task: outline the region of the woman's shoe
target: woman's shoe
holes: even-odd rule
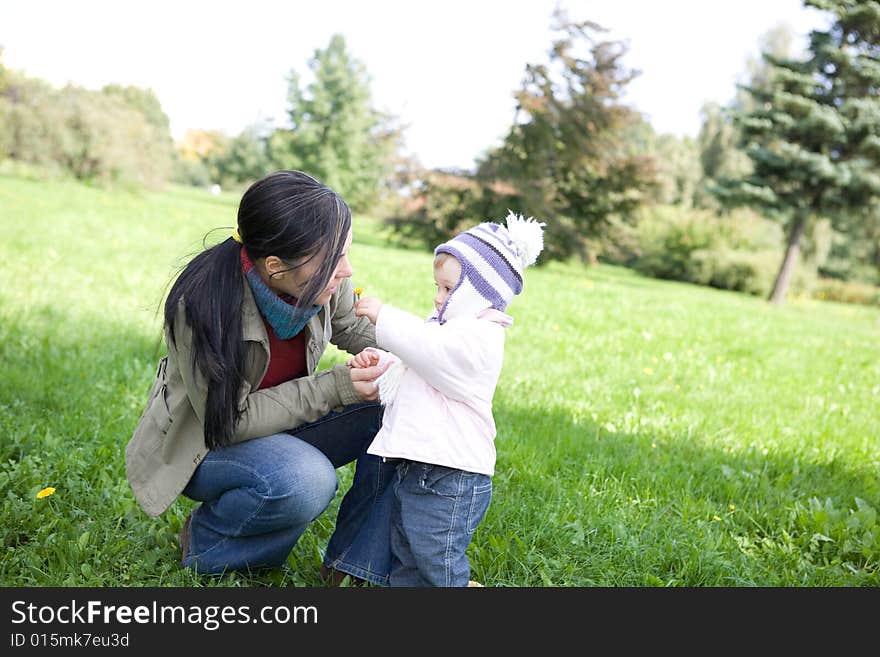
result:
[[[185,560],[189,550],[189,535],[192,513],[190,513],[185,520],[181,528],[179,540],[182,554],[181,563],[182,567],[185,567]]]

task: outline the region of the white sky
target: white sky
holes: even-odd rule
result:
[[[308,81],[307,63],[317,48],[325,49],[333,33],[344,34],[349,52],[364,63],[371,78],[374,106],[399,117],[405,126],[406,149],[427,166],[472,167],[474,158],[500,141],[512,122],[514,106],[512,94],[520,84],[526,63],[545,62],[552,39],[551,14],[558,0],[344,0],[207,2],[203,0],[134,2],[130,0],[0,0],[0,41],[5,65],[60,86],[68,82],[92,88],[115,83],[153,88],[170,120],[174,137],[179,139],[188,128],[220,129],[233,136],[257,120],[272,119],[275,125],[284,125],[288,72],[294,68]],[[561,0],[571,19],[590,19],[608,29],[607,38],[627,40],[630,50],[623,63],[643,73],[630,84],[626,100],[646,115],[657,131],[695,136],[699,128],[699,110],[706,100],[728,103],[751,55],[757,55],[760,36],[784,22],[800,37],[824,23],[826,14],[804,8],[801,0]]]

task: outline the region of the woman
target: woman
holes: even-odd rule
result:
[[[338,485],[335,469],[357,459],[353,483],[342,502],[321,571],[386,584],[390,561],[389,536],[390,496],[384,494],[394,470],[365,451],[382,422],[375,381],[382,368],[353,369],[341,364],[318,373],[314,371],[328,342],[354,355],[375,343],[375,330],[368,319],[354,316],[349,255],[352,238],[350,209],[337,193],[303,172],[278,170],[253,184],[243,195],[233,236],[196,256],[178,276],[165,303],[164,328],[167,356],[161,360],[146,406],[126,450],[126,474],[137,500],[148,515],[159,516],[181,495],[200,502],[186,520],[181,531],[182,565],[204,574],[282,565],[308,524],[330,504]]]

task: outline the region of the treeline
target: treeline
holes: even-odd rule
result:
[[[434,244],[483,217],[503,216],[507,208],[524,208],[549,223],[543,261],[573,257],[624,264],[651,275],[762,295],[779,304],[790,289],[799,294],[880,305],[880,106],[880,3],[843,0],[807,0],[804,4],[829,12],[827,29],[811,32],[808,52],[791,54],[791,36],[779,29],[762,43],[762,58],[750,63],[749,79],[728,107],[705,106],[703,126],[696,141],[656,135],[640,114],[621,101],[622,93],[634,75],[623,66],[624,43],[602,40],[602,28],[592,22],[571,22],[561,11],[555,14],[558,35],[549,51],[549,62],[527,66],[524,82],[516,94],[519,115],[501,143],[478,162],[475,172],[434,172],[412,181],[415,192],[393,222],[396,231],[424,244]]]
[[[288,110],[284,126],[253,125],[233,137],[217,131],[190,130],[178,144],[172,143],[168,119],[152,91],[112,85],[95,92],[68,85],[60,90],[0,66],[0,158],[30,163],[96,182],[158,186],[166,182],[240,189],[272,169],[305,169],[340,191],[355,211],[383,216],[403,243],[429,248],[481,220],[504,217],[511,208],[547,222],[546,245],[540,262],[570,258],[626,265],[651,276],[714,286],[782,300],[790,287],[794,293],[852,302],[880,304],[880,178],[873,174],[880,162],[880,110],[876,61],[880,15],[845,0],[806,0],[829,13],[829,30],[814,33],[810,53],[792,53],[793,35],[779,27],[761,42],[762,58],[748,62],[747,80],[729,106],[705,105],[696,139],[657,134],[643,116],[620,100],[635,74],[624,67],[625,44],[603,40],[600,25],[572,21],[560,10],[554,14],[557,38],[550,44],[547,62],[528,64],[521,89],[516,90],[518,113],[501,144],[488,150],[469,171],[428,170],[402,155],[403,131],[394,118],[373,108],[368,73],[337,34],[307,62],[313,82],[304,87],[295,68],[288,79]]]
[[[219,131],[191,130],[176,145],[171,136],[169,120],[153,91],[132,86],[108,85],[97,91],[71,85],[56,89],[44,81],[4,67],[0,49],[0,159],[34,165],[47,174],[62,174],[98,184],[133,184],[156,188],[170,182],[200,186],[242,188],[273,169],[292,168],[306,170],[341,192],[355,211],[372,211],[390,192],[403,137],[394,117],[373,109],[369,78],[363,64],[349,54],[342,35],[334,35],[326,49],[319,49],[308,63],[316,79],[303,89],[296,69],[290,72],[288,91],[289,108],[286,125],[279,127],[255,124],[233,137]]]
[[[131,86],[109,85],[97,92],[72,85],[57,89],[45,82],[5,68],[0,60],[0,160],[9,159],[38,166],[50,173],[56,172],[99,183],[119,183],[154,187],[164,184],[171,175],[174,159],[174,150],[167,117],[155,95],[150,91]]]

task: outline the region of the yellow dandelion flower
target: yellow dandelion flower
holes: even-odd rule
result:
[[[651,445],[652,448],[656,448],[657,446],[655,442],[652,442]]]
[[[365,290],[365,288],[363,287],[358,287],[353,290],[357,298],[359,299],[361,295]]]
[[[713,515],[713,520],[715,521],[719,521],[722,519],[717,515]]]
[[[53,487],[46,487],[39,491],[36,495],[36,499],[42,499],[49,496],[53,495],[57,490]]]
[[[736,506],[733,504],[729,504],[729,510],[731,511],[735,510]]]
[[[643,370],[644,374],[648,375],[652,375],[654,370],[650,367],[644,367]]]

